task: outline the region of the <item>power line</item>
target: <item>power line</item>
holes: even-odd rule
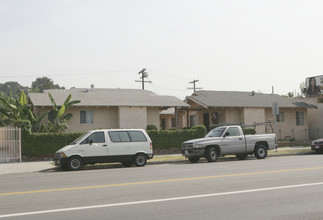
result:
[[[5,75],[0,77],[7,78],[19,77],[22,78],[37,77],[41,77],[45,75],[56,76],[68,76],[81,75],[85,75],[92,74],[90,75],[97,74],[101,74],[112,73],[129,72],[137,70],[135,69],[128,69],[124,70],[114,70],[106,71],[94,72],[90,72],[68,73],[58,73],[60,74],[45,73],[27,74],[28,75],[23,74],[15,75]]]

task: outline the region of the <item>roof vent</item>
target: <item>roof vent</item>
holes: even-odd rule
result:
[[[255,95],[255,91],[252,91],[250,95],[250,96],[254,96]]]

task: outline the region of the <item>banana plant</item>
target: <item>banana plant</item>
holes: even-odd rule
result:
[[[31,131],[32,126],[36,121],[35,115],[33,113],[33,107],[32,105],[28,105],[26,96],[24,92],[22,91],[19,96],[18,99],[13,98],[12,94],[8,97],[3,94],[1,94],[0,101],[0,110],[2,124],[0,125],[5,126],[12,125],[10,126],[20,127],[29,131]]]
[[[64,130],[68,127],[67,123],[68,121],[73,115],[70,113],[65,114],[67,109],[76,104],[81,102],[78,100],[70,101],[72,96],[71,94],[67,97],[62,106],[58,106],[50,92],[48,95],[52,104],[52,110],[54,115],[54,119],[51,123],[49,120],[48,125],[48,130],[51,132],[56,132]]]

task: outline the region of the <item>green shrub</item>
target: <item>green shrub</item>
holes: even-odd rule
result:
[[[181,147],[181,144],[185,141],[193,139],[200,138],[204,137],[206,133],[206,130],[205,126],[198,126],[191,129],[173,130],[165,130],[155,131],[151,130],[147,132],[151,139],[153,144],[153,147],[162,149],[164,148]]]
[[[252,128],[243,128],[243,131],[245,135],[252,135],[256,134],[256,130]]]
[[[25,156],[29,157],[46,156],[54,155],[55,152],[59,149],[67,145],[77,138],[78,137],[84,133],[36,133],[30,134],[26,132],[22,134],[22,155]]]
[[[147,130],[158,130],[156,126],[154,125],[147,125]]]

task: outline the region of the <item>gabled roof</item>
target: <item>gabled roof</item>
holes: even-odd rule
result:
[[[145,90],[129,89],[87,89],[73,88],[68,90],[55,89],[51,90],[46,90],[42,93],[29,93],[30,101],[36,106],[50,106],[52,105],[48,96],[48,93],[51,93],[57,105],[62,105],[66,99],[71,93],[72,96],[71,101],[76,100],[82,101],[74,106],[126,106],[159,107],[188,107],[188,104],[175,97],[171,96],[161,96],[154,93],[150,91]]]
[[[197,91],[187,98],[186,101],[190,100],[206,108],[211,107],[251,107],[258,108],[256,107],[268,108],[272,108],[274,102],[278,102],[280,108],[313,108],[317,107],[307,103],[300,99],[284,97],[279,95],[266,94],[251,92],[246,92],[224,91],[214,91],[200,90],[202,91]]]

